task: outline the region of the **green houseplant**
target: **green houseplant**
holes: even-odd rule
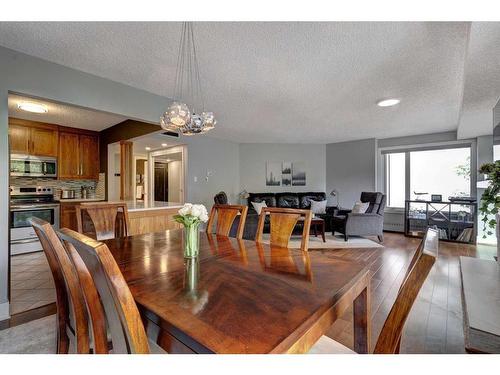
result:
[[[485,233],[483,236],[484,239],[488,235],[492,235],[497,223],[496,215],[499,213],[500,209],[500,160],[492,163],[483,164],[479,169],[479,173],[484,174],[488,182],[489,180],[489,185],[482,194],[479,210],[482,215],[481,221],[483,222],[483,228]]]

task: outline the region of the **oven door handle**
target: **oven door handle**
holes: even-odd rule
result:
[[[38,205],[24,205],[21,207],[15,206],[11,206],[11,211],[23,211],[38,210],[42,210],[58,208],[59,206],[58,204],[54,204],[52,205],[42,205],[44,206]]]

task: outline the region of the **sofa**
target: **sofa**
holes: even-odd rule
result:
[[[321,201],[326,200],[326,194],[323,192],[303,192],[298,193],[292,192],[284,192],[280,193],[249,193],[248,202],[249,207],[243,237],[246,239],[254,240],[257,228],[258,220],[258,215],[251,202],[266,202],[267,207],[293,208],[302,209],[310,209],[311,205],[310,200]],[[318,214],[315,216],[325,219],[325,230],[327,231],[331,230],[330,221],[336,211],[336,207],[326,207],[326,214]],[[264,232],[269,233],[269,223],[267,217],[264,227]]]
[[[379,241],[383,243],[383,234],[384,212],[386,204],[386,196],[379,192],[361,192],[360,202],[369,203],[368,210],[364,213],[352,213],[351,210],[338,210],[331,219],[332,235],[338,232],[344,235],[344,240],[347,241],[350,235],[365,236],[378,236]]]

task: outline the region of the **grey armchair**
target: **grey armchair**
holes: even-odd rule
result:
[[[383,232],[384,212],[386,203],[386,199],[385,195],[379,192],[362,192],[360,200],[362,202],[370,204],[366,212],[361,214],[351,212],[351,210],[340,210],[332,218],[332,232],[333,236],[337,232],[344,234],[344,240],[347,241],[350,235],[367,236],[377,236],[380,242],[383,242]]]

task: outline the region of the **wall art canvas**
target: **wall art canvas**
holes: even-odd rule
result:
[[[281,178],[283,187],[284,186],[291,186],[292,184],[292,163],[290,162],[283,162],[282,165],[282,171],[281,169],[282,176]]]
[[[266,164],[266,186],[280,186],[281,184],[281,168],[282,166],[280,162],[269,162],[269,160]]]
[[[295,186],[305,186],[306,184],[306,177],[305,166],[304,162],[293,162],[292,165],[292,185]]]

